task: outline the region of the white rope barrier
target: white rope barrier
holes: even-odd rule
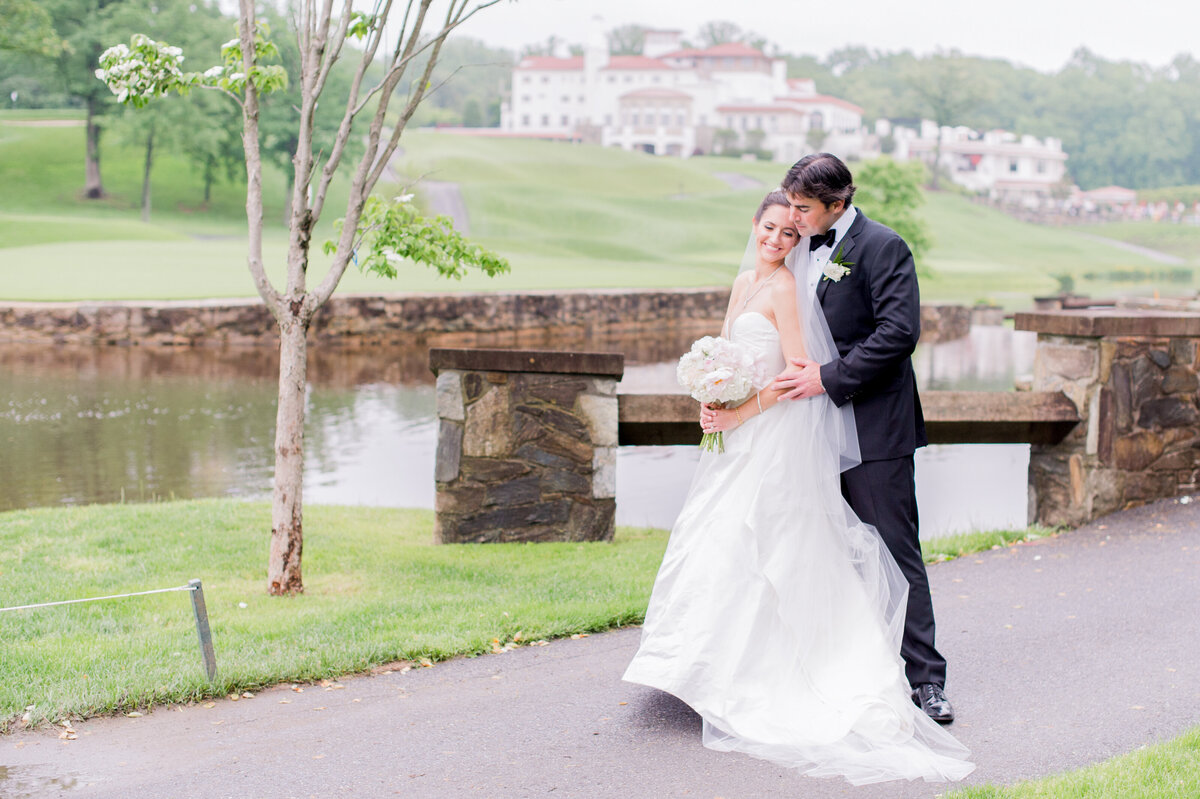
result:
[[[99,597],[67,600],[26,605],[0,608],[0,612],[14,611],[63,605],[98,601],[161,593],[181,591],[192,591],[196,589],[191,584],[178,587],[151,590]]]
[[[202,585],[200,579],[193,579],[186,585],[177,587],[125,593],[115,595],[40,603],[0,608],[0,612],[25,610],[80,603],[100,601],[163,593],[184,591],[191,592],[191,602],[195,618],[198,637],[204,668],[209,680],[214,680],[216,675],[216,663]]]

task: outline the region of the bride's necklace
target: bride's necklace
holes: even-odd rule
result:
[[[748,295],[743,302],[742,309],[743,311],[747,306],[751,299],[767,285],[784,265],[781,264],[766,278],[755,288]]]

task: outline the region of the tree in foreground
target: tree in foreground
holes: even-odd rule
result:
[[[431,17],[432,0],[376,0],[370,14],[355,11],[351,0],[343,1],[340,16],[333,15],[334,0],[298,0],[295,19],[300,59],[300,89],[285,284],[278,289],[267,276],[263,260],[262,156],[259,129],[259,95],[285,87],[288,76],[280,66],[265,63],[278,54],[257,18],[254,0],[240,0],[237,38],[223,47],[223,63],[201,74],[182,72],[183,54],[177,49],[136,34],[129,45],[118,45],[103,53],[97,74],[122,101],[141,108],[157,96],[199,88],[221,89],[241,106],[247,180],[248,266],[258,292],[275,318],[280,334],[280,362],[271,535],[268,563],[268,594],[287,595],[302,592],[302,492],[307,346],[306,334],[317,311],[331,296],[352,259],[364,270],[395,278],[398,265],[410,260],[435,266],[445,276],[460,277],[466,268],[477,267],[492,275],[508,270],[506,261],[462,239],[444,216],[431,221],[418,217],[410,194],[386,202],[372,195],[408,123],[430,87],[430,78],[445,38],[464,21],[500,0],[448,0],[444,16]],[[306,285],[313,231],[325,208],[325,199],[353,136],[363,142],[364,151],[354,166],[345,214],[336,226],[338,237],[324,245],[333,263],[315,288]],[[361,42],[358,63],[347,97],[324,99],[345,108],[330,151],[314,152],[314,118],[334,65],[347,51],[350,38]],[[420,57],[424,68],[419,80],[410,81],[406,97],[396,91],[408,68]],[[383,63],[383,77],[369,89],[364,84],[378,56]],[[393,50],[380,54],[389,17],[393,23],[387,33],[397,36]],[[367,131],[355,130],[357,120],[368,118]],[[398,112],[388,114],[395,97],[400,97]]]

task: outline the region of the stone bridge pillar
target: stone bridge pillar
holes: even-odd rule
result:
[[[618,431],[617,382],[624,372],[621,354],[436,348],[430,350],[430,366],[437,376],[436,390],[439,431],[436,459],[435,536],[439,543],[538,541],[610,541],[614,533]]]
[[[1200,377],[1200,314],[1119,309],[1017,313],[1015,329],[1038,332],[1032,390],[1062,391],[1076,404],[1082,421],[1060,444],[1033,445],[1030,453],[1030,523],[1078,525],[1110,512],[1148,501],[1195,492],[1200,471]]]

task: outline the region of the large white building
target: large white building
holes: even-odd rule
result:
[[[1001,130],[982,132],[963,127],[941,127],[928,120],[922,121],[919,129],[889,125],[885,119],[876,124],[876,132],[880,137],[891,135],[895,141],[894,156],[897,160],[919,159],[931,167],[937,159],[943,172],[955,182],[996,202],[1034,205],[1066,192],[1066,155],[1060,140],[1049,137],[1042,139]]]
[[[809,152],[825,150],[850,159],[873,155],[864,151],[869,140],[862,125],[862,109],[842,99],[817,94],[812,81],[786,78],[786,64],[744,44],[726,44],[701,50],[681,48],[681,31],[647,31],[642,56],[612,56],[602,35],[598,35],[579,57],[525,57],[513,70],[511,98],[502,106],[501,129],[508,133],[549,138],[568,138],[657,154],[685,156],[731,148],[767,150],[778,161],[792,162]]]

